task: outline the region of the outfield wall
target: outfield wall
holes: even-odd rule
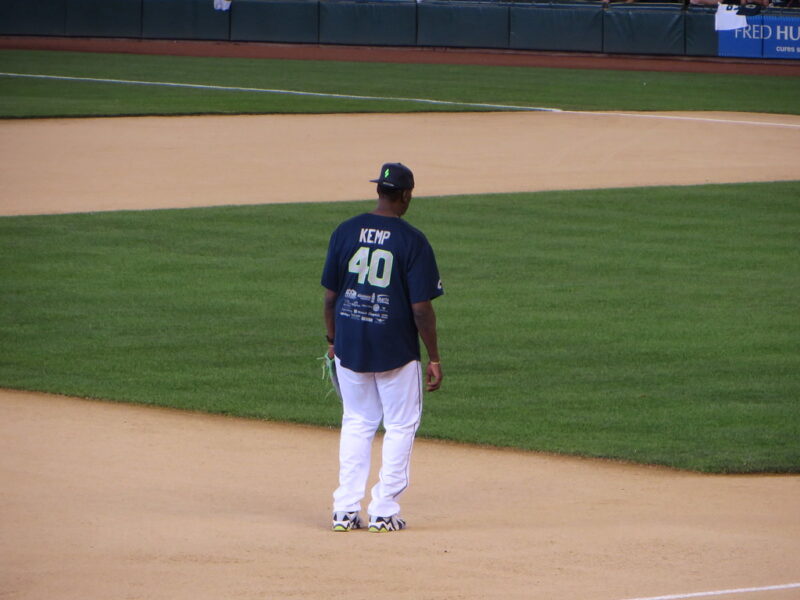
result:
[[[145,38],[387,46],[412,46],[591,52],[681,56],[738,56],[756,58],[800,59],[800,9],[764,9],[761,14],[747,18],[746,26],[732,31],[715,31],[715,7],[689,6],[668,3],[608,4],[595,1],[565,0],[558,2],[490,2],[451,0],[233,0],[229,11],[215,10],[213,0],[0,0],[0,35],[18,35]]]

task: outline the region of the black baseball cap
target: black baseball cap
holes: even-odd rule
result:
[[[399,189],[414,189],[414,177],[412,171],[407,167],[401,163],[385,163],[382,167],[378,178],[370,181],[390,188]]]

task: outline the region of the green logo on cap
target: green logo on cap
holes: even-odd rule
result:
[[[384,173],[384,178],[388,178],[390,173],[390,172],[389,168],[387,168]]]

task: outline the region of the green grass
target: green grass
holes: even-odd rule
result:
[[[799,114],[800,78],[784,77],[533,68],[242,59],[225,59],[7,50],[0,52],[0,71],[5,72],[295,90],[313,92],[390,97],[421,98],[457,102],[504,104],[580,110],[723,110]],[[365,112],[392,112],[450,110],[454,107],[404,102],[305,97],[242,92],[150,87],[104,83],[19,79],[0,76],[0,117],[94,116],[99,115]]]
[[[428,398],[421,434],[434,438],[637,461],[712,472],[800,472],[800,301],[800,183],[785,183],[419,199],[408,219],[427,232],[436,249],[448,294],[437,303],[446,378],[444,389]],[[315,357],[323,352],[319,274],[329,232],[338,222],[371,205],[346,203],[1,218],[0,228],[0,386],[336,427],[341,408],[326,392]],[[798,78],[517,68],[189,58],[71,53],[0,51],[0,71],[262,88],[592,110],[727,110],[797,114]],[[415,111],[437,107],[398,101],[370,101],[92,83],[0,78],[0,117],[28,117],[151,114]]]
[[[436,302],[446,380],[441,391],[427,397],[421,435],[450,440],[637,461],[711,472],[800,472],[800,183],[775,183],[416,199],[408,219],[426,232],[436,250],[447,294]],[[337,203],[0,218],[0,386],[336,427],[341,412],[338,403],[326,394],[317,359],[324,349],[319,277],[329,232],[339,221],[370,207],[372,203]]]

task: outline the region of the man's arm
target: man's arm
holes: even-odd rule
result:
[[[434,391],[439,389],[443,378],[438,347],[436,325],[436,317],[431,300],[412,304],[412,310],[415,323],[420,336],[426,348],[430,362],[428,364],[425,372],[426,386],[428,391]]]
[[[334,346],[332,342],[335,337],[335,306],[337,297],[337,293],[329,289],[325,289],[324,300],[324,318],[326,329],[326,335],[328,340],[328,357],[333,359],[334,353]]]

